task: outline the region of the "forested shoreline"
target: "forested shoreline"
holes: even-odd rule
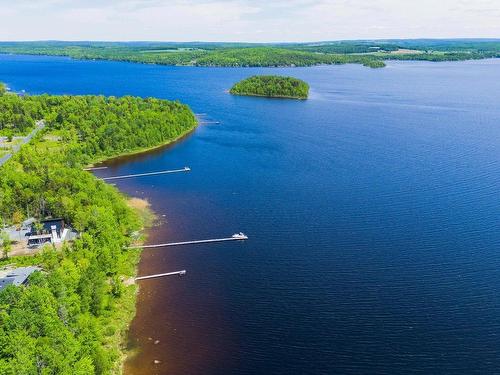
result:
[[[126,198],[116,189],[83,170],[84,166],[99,160],[167,143],[191,131],[196,125],[196,119],[188,107],[180,103],[150,98],[86,96],[29,96],[1,95],[0,108],[10,108],[9,116],[3,116],[3,122],[20,131],[30,121],[10,122],[5,119],[31,114],[33,120],[45,119],[47,127],[0,169],[0,213],[7,222],[12,222],[12,217],[26,216],[26,211],[39,218],[50,217],[61,217],[82,235],[72,243],[58,250],[48,246],[35,256],[10,258],[0,264],[39,265],[44,270],[33,274],[27,287],[8,286],[0,294],[0,374],[100,374],[119,373],[122,356],[120,351],[128,324],[134,314],[136,287],[125,282],[135,275],[139,252],[123,248],[135,239],[143,225],[140,215],[127,205]]]
[[[41,48],[21,47],[0,47],[0,53],[13,53],[33,55],[62,56],[87,60],[108,60],[163,65],[213,67],[271,67],[329,65],[335,64],[358,63],[371,67],[379,67],[380,63],[384,66],[383,61],[376,57],[359,55],[327,54],[298,50],[270,47],[239,48],[207,50],[185,50],[164,52],[155,50],[141,51],[134,49],[111,49],[78,47],[74,48],[61,48],[45,47]]]
[[[338,64],[355,63],[374,68],[385,67],[385,60],[457,61],[500,57],[500,40],[383,40],[381,41],[339,41],[335,42],[258,44],[238,43],[210,43],[196,42],[190,43],[146,42],[17,42],[0,42],[0,53],[65,56],[77,59],[108,60],[166,65],[195,66],[257,67],[307,66],[326,64]]]
[[[305,82],[299,79],[291,77],[275,76],[262,76],[252,76],[237,83],[230,89],[230,93],[235,95],[258,96],[281,98],[303,99],[307,99],[309,91],[309,85]]]

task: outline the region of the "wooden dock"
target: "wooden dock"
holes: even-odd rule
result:
[[[192,170],[188,167],[181,168],[183,169],[168,170],[153,172],[142,173],[117,176],[107,177],[101,179],[107,181],[110,180],[123,179],[130,178],[148,176],[160,175],[164,174],[179,173],[188,172]]]
[[[168,276],[172,276],[176,275],[183,276],[186,274],[186,270],[183,270],[179,271],[171,272],[167,273],[155,274],[146,276],[138,277],[135,278],[136,281],[150,279],[163,277]]]
[[[127,247],[127,249],[136,249],[143,248],[141,249],[168,247],[175,246],[192,245],[197,244],[212,243],[232,241],[243,241],[248,239],[248,237],[242,233],[226,238],[210,239],[200,240],[188,241],[180,242],[166,243],[151,245],[143,245]]]

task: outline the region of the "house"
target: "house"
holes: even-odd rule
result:
[[[30,266],[28,267],[23,267],[12,269],[0,270],[0,292],[9,285],[14,285],[16,286],[25,285],[28,283],[28,279],[31,274],[36,271],[40,271],[42,268],[34,266]]]
[[[32,247],[36,247],[42,245],[46,243],[57,244],[63,242],[66,238],[69,231],[66,227],[63,219],[58,218],[56,219],[48,219],[40,222],[42,226],[41,230],[37,230],[34,223],[31,228],[31,232],[28,238],[28,246]]]

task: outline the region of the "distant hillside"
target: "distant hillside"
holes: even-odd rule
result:
[[[199,42],[185,43],[163,42],[91,42],[87,41],[75,42],[53,41],[29,42],[0,42],[0,53],[66,56],[78,59],[98,59],[160,64],[166,65],[205,66],[249,67],[307,66],[325,64],[359,63],[374,68],[385,67],[384,61],[389,59],[408,60],[446,61],[491,58],[500,57],[500,39],[458,39],[450,40],[428,39],[419,39],[415,40],[377,40],[335,41],[304,43],[278,43],[266,44],[244,43],[213,43]]]

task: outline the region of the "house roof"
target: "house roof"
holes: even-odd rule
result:
[[[0,279],[0,291],[1,291],[6,287],[14,283],[14,278],[5,277]]]
[[[60,234],[64,228],[64,220],[60,218],[56,218],[52,219],[47,219],[40,222],[43,226],[45,231],[50,232],[51,232],[53,228],[51,227],[55,226],[56,231]]]
[[[33,272],[41,270],[41,267],[32,266],[27,267],[21,267],[13,269],[0,271],[0,291],[1,291],[10,284],[18,286],[24,284],[28,278]]]
[[[63,224],[64,222],[65,221],[61,218],[49,218],[51,219],[46,219],[41,221],[42,224],[46,224],[44,223],[51,224]]]

